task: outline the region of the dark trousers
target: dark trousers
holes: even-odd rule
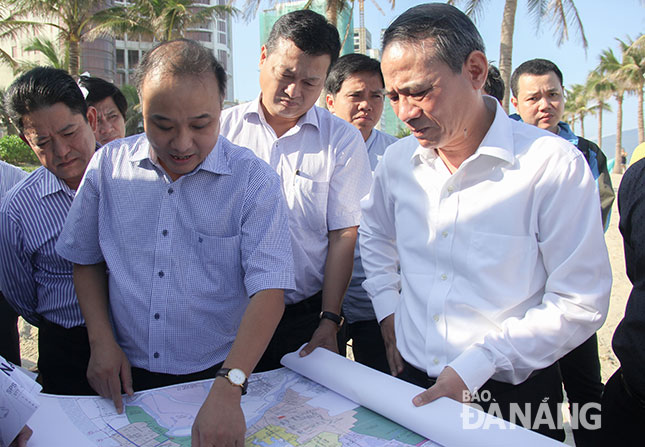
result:
[[[490,406],[494,401],[498,406],[503,419],[519,424],[521,421],[511,419],[511,404],[517,404],[523,411],[529,403],[531,427],[525,427],[559,441],[564,441],[565,437],[564,429],[558,428],[557,418],[563,398],[560,374],[557,363],[547,368],[536,372],[523,383],[516,385],[497,381],[490,379],[477,391],[479,397],[486,396],[490,391],[490,399],[484,403],[481,399],[473,402],[481,406],[484,412],[492,411]],[[437,379],[428,377],[426,373],[405,362],[405,367],[399,378],[427,389],[435,383]],[[556,428],[548,427],[548,424],[541,424],[533,430],[534,422],[537,418],[539,405],[545,401]]]
[[[572,404],[576,404],[578,412],[586,408],[586,417],[599,417],[601,411],[594,406],[584,405],[590,403],[601,404],[603,385],[601,375],[601,368],[598,353],[597,335],[595,334],[585,342],[558,361],[570,409],[574,413]],[[597,430],[592,429],[586,424],[578,424],[578,428],[572,428],[576,447],[598,446],[598,435]]]
[[[390,370],[387,359],[384,343],[379,325],[377,320],[367,320],[350,323],[345,323],[339,332],[339,352],[342,356],[346,356],[346,346],[348,341],[352,339],[352,350],[355,360],[362,364],[390,375]]]
[[[625,381],[619,368],[606,383],[602,400],[602,415],[599,445],[643,446],[645,437],[645,399],[636,397]]]
[[[38,380],[43,387],[43,393],[69,395],[93,395],[97,394],[90,386],[86,376],[90,355],[90,347],[86,328],[82,326],[75,327],[67,329],[44,319],[39,328],[38,346],[39,350],[38,367],[39,373]]]
[[[20,349],[18,327],[17,329],[18,315],[14,310],[7,302],[0,291],[0,355],[9,361],[17,365],[21,365]]]
[[[181,375],[176,375],[151,372],[145,369],[133,367],[131,368],[134,391],[138,391],[196,381],[214,378],[217,372],[221,367],[224,362],[221,362],[205,370],[199,372]]]
[[[285,306],[285,311],[267,348],[257,365],[254,372],[260,372],[277,369],[281,367],[280,360],[285,354],[295,351],[304,344],[310,341],[315,331],[319,325],[319,316],[322,304],[322,291],[298,303]]]

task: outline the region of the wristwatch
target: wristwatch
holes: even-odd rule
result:
[[[339,328],[343,325],[344,321],[344,317],[341,316],[332,312],[324,311],[322,311],[319,315],[320,320],[321,319],[328,319],[332,321],[337,324]]]
[[[241,369],[235,368],[220,368],[214,377],[225,377],[231,384],[235,386],[239,386],[242,390],[242,395],[246,394],[248,385],[248,379],[245,373]]]

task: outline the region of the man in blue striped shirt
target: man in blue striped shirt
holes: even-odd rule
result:
[[[89,359],[89,347],[86,330],[74,290],[72,264],[55,253],[55,245],[86,167],[95,150],[94,130],[96,123],[95,108],[88,107],[76,82],[65,71],[38,66],[15,80],[6,93],[5,104],[11,118],[19,130],[24,141],[31,147],[43,166],[39,168],[6,195],[0,208],[0,286],[7,300],[22,317],[39,328],[39,352],[38,367],[44,392],[58,394],[94,394],[86,379],[86,370]]]
[[[284,290],[295,287],[287,212],[277,174],[248,149],[234,145],[219,135],[219,119],[226,88],[226,73],[211,52],[196,42],[181,39],[160,44],[148,52],[140,62],[137,76],[146,133],[106,144],[91,160],[56,247],[61,255],[75,263],[74,278],[81,309],[86,320],[92,353],[88,370],[89,381],[101,396],[112,398],[118,411],[122,411],[121,388],[127,392],[217,376],[193,426],[192,446],[244,444],[245,422],[239,402],[249,376],[267,345],[284,310]]]
[[[0,356],[1,356],[17,365],[21,365],[19,338],[17,323],[18,315],[7,302],[0,289]],[[0,199],[16,184],[27,176],[26,172],[19,168],[0,160]]]

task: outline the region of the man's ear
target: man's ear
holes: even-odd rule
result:
[[[267,58],[268,58],[268,51],[266,45],[262,45],[261,50],[259,65],[260,67],[265,63]]]
[[[483,87],[486,81],[488,72],[488,62],[484,53],[476,50],[471,52],[464,63],[462,70],[464,70],[473,86],[474,89],[479,90]]]
[[[518,108],[518,101],[516,97],[514,96],[513,95],[510,99],[510,101],[513,106],[517,111]]]
[[[86,113],[87,120],[93,132],[96,132],[97,128],[97,110],[92,106],[88,106],[87,115]]]
[[[327,94],[326,97],[326,101],[327,109],[332,113],[334,113],[334,99],[333,95],[329,94]]]

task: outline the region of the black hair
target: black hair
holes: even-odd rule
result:
[[[489,64],[488,68],[488,72],[486,81],[483,87],[485,93],[494,97],[501,103],[503,99],[505,91],[505,84],[502,78],[499,70],[495,65]]]
[[[450,5],[439,3],[421,4],[410,8],[393,21],[383,34],[383,51],[393,42],[403,42],[409,44],[416,44],[429,39],[434,50],[433,56],[448,65],[454,73],[460,73],[469,55],[474,51],[486,52],[482,37],[473,23],[465,14],[458,9]]]
[[[284,39],[292,41],[298,48],[306,54],[315,56],[326,55],[330,55],[330,68],[338,58],[341,46],[339,36],[337,29],[326,20],[322,15],[310,10],[296,10],[282,16],[274,23],[266,43],[267,54],[271,54],[275,49],[280,39]]]
[[[194,40],[181,38],[160,43],[155,46],[144,55],[135,72],[135,83],[140,95],[143,83],[147,75],[154,70],[163,69],[164,73],[180,76],[185,75],[200,75],[211,72],[215,77],[219,88],[220,101],[223,101],[226,94],[226,73],[223,67],[217,60],[212,52]]]
[[[30,70],[19,77],[8,87],[4,97],[5,108],[11,120],[21,133],[24,129],[22,120],[25,115],[56,104],[61,103],[68,107],[72,112],[82,115],[86,123],[88,107],[82,92],[76,82],[66,71],[49,67],[37,67]]]
[[[112,83],[97,77],[92,77],[81,75],[78,83],[88,91],[87,96],[85,97],[87,104],[93,106],[105,99],[111,97],[118,109],[124,120],[126,119],[127,105],[127,100],[121,91]]]
[[[331,68],[325,83],[325,89],[328,94],[337,95],[346,79],[357,73],[368,73],[377,75],[384,86],[383,74],[382,74],[379,61],[362,54],[349,54],[339,58]]]
[[[559,68],[551,61],[544,59],[536,58],[522,63],[516,68],[511,77],[511,88],[513,96],[516,97],[519,93],[519,79],[521,75],[526,74],[541,76],[549,73],[550,72],[554,72],[558,78],[562,87],[563,85],[563,75]]]

